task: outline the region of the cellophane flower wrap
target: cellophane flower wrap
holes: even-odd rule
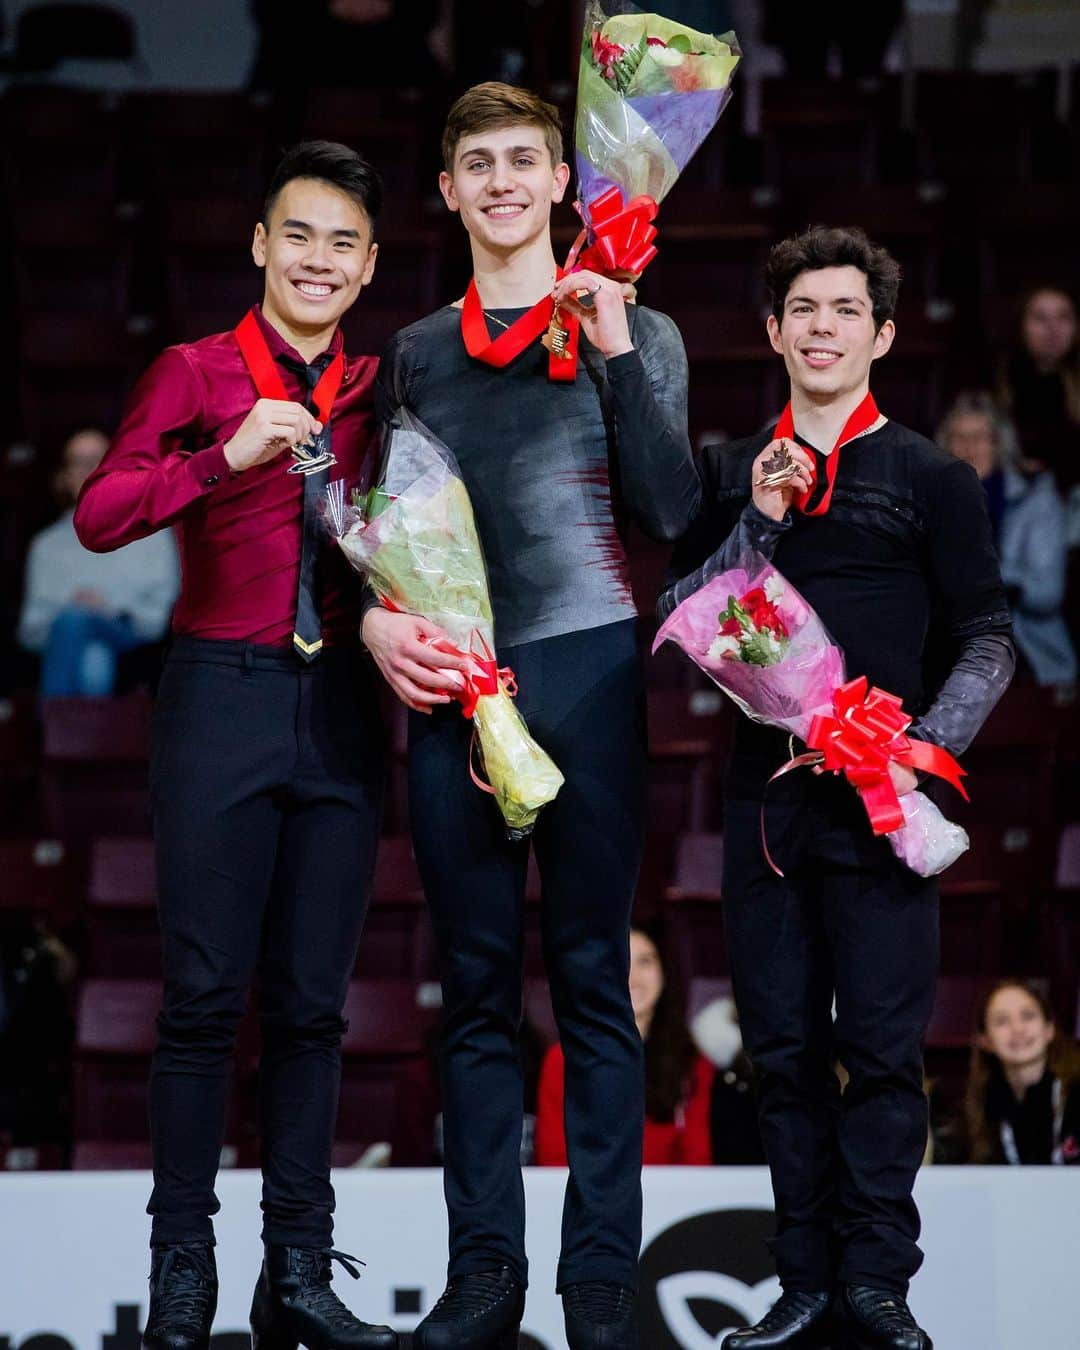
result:
[[[751,550],[735,566],[713,578],[679,604],[658,629],[652,651],[667,641],[675,642],[752,720],[782,729],[805,743],[811,738],[817,718],[819,725],[835,717],[838,693],[848,687],[843,651],[832,639],[817,614],[771,562]],[[916,790],[899,798],[904,824],[886,834],[897,858],[921,876],[933,876],[950,865],[970,846],[964,829],[946,819],[930,799]]]
[[[564,780],[550,756],[535,742],[512,699],[512,673],[496,670],[494,632],[487,573],[470,499],[451,452],[416,418],[403,409],[391,431],[382,483],[366,496],[346,503],[341,483],[328,488],[327,518],[331,530],[353,568],[364,574],[386,607],[416,614],[443,628],[456,652],[472,657],[473,665],[457,697],[476,726],[476,742],[487,779],[511,837],[522,838],[530,833],[541,809],[556,796]]]
[[[717,121],[731,97],[731,78],[741,54],[733,32],[716,37],[618,0],[588,0],[579,72],[575,132],[578,208],[586,224],[590,247],[614,210],[632,207],[647,199],[652,212],[641,213],[621,241],[623,267],[604,268],[601,252],[591,246],[583,262],[597,269],[637,276],[656,251],[650,247],[655,231],[648,226],[657,208]]]

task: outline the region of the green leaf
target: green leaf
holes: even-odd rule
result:
[[[667,45],[671,49],[684,54],[690,54],[693,49],[690,37],[684,33],[677,33],[667,41]]]
[[[639,43],[627,50],[625,54],[614,66],[616,88],[620,94],[626,94],[632,81],[648,50],[647,36],[643,35]]]

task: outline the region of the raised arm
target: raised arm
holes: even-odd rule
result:
[[[173,523],[195,501],[211,493],[229,471],[222,443],[194,450],[202,425],[202,390],[200,377],[181,348],[170,348],[163,352],[140,379],[129,399],[122,422],[100,467],[89,477],[81,493],[74,520],[76,533],[85,547],[96,552],[111,551]]]
[[[808,486],[812,463],[802,448],[789,443],[789,454],[797,469],[788,482],[769,487],[761,483],[763,461],[776,454],[779,442],[771,442],[759,452],[749,467],[750,500],[745,500],[745,488],[740,491],[720,490],[719,458],[730,453],[723,445],[707,448],[702,463],[702,507],[692,525],[676,547],[669,572],[669,583],[657,601],[657,617],[661,623],[681,602],[713,578],[735,566],[741,557],[751,550],[770,560],[782,535],[791,527],[791,502],[795,492]]]
[[[671,543],[684,533],[698,512],[702,491],[687,431],[688,367],[686,353],[679,330],[670,318],[652,311],[639,311],[631,324],[635,349],[607,359],[607,375],[613,398],[618,452],[618,472],[622,499],[640,527],[654,539]]]

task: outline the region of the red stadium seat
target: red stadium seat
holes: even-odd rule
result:
[[[115,698],[48,699],[43,703],[44,745],[43,794],[47,819],[50,827],[74,844],[84,849],[92,836],[131,835],[149,831],[149,811],[146,775],[151,700],[142,690],[132,694]]]
[[[433,1039],[438,1017],[437,988],[407,980],[373,979],[353,981],[349,986],[344,1015],[349,1027],[342,1044],[343,1060],[338,1136],[360,1152],[372,1143],[392,1140],[398,1115],[403,1105],[399,1100],[407,1069],[433,1055]]]
[[[153,842],[149,838],[117,836],[95,840],[91,848],[86,917],[86,967],[89,975],[156,977],[160,968],[160,942],[156,912],[156,885]]]
[[[148,980],[87,980],[80,991],[76,1014],[74,1123],[76,1139],[144,1140],[147,1135],[147,1080],[150,1056],[156,1043],[155,1018],[160,1005],[161,989],[159,982]]]
[[[673,881],[666,889],[662,917],[663,943],[665,960],[686,988],[696,976],[717,977],[727,973],[728,961],[720,903],[723,850],[723,834],[698,832],[682,834],[677,841]]]

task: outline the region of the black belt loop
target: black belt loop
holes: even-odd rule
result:
[[[256,649],[254,644],[249,643],[245,643],[242,652],[242,668],[245,674],[251,675],[254,672],[256,663]]]

